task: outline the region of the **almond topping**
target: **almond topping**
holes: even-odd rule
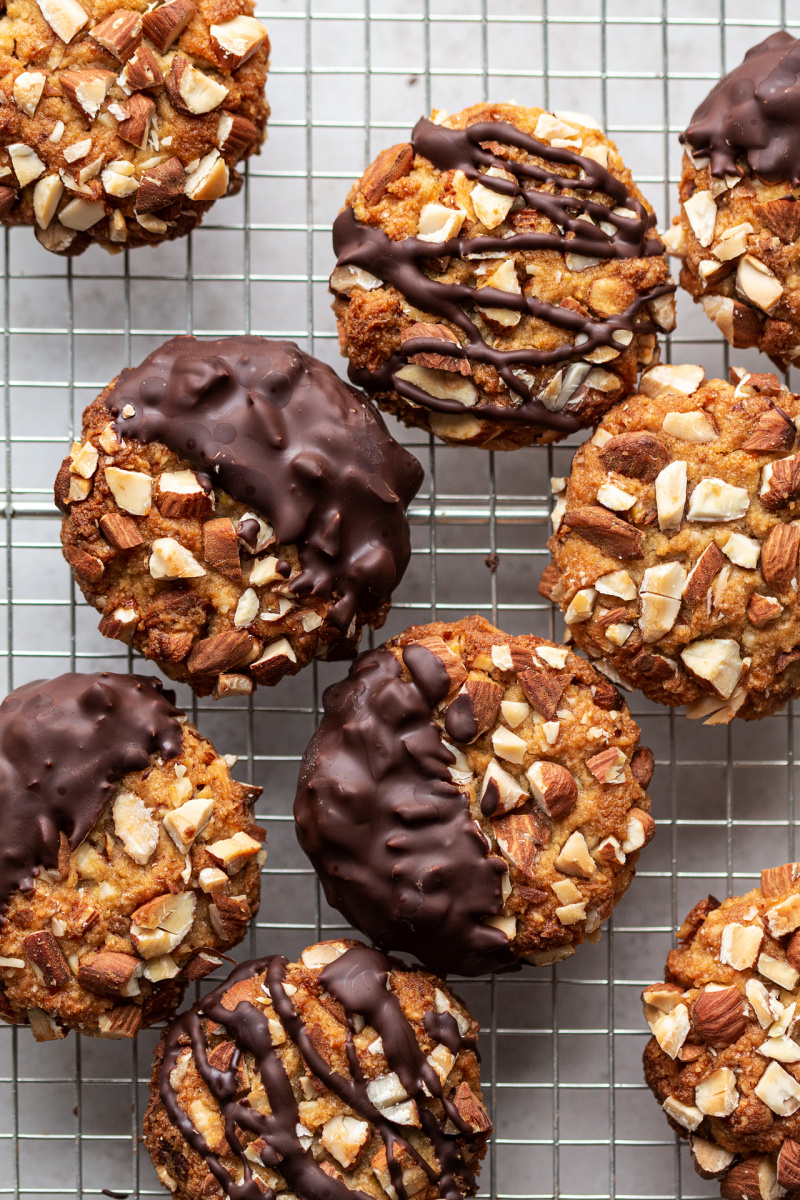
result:
[[[611,784],[622,784],[625,780],[625,773],[626,757],[623,751],[617,747],[610,747],[598,754],[586,760],[586,766],[600,783]]]
[[[115,77],[113,72],[94,68],[82,70],[64,70],[59,77],[62,89],[74,107],[91,121],[97,116],[101,105],[106,97]]]
[[[151,97],[145,96],[138,92],[134,92],[129,98],[125,107],[125,118],[118,123],[117,132],[121,139],[138,148],[143,149],[147,143],[149,135],[151,122],[155,113],[155,104]]]
[[[77,976],[78,982],[86,991],[103,996],[119,996],[126,994],[126,990],[135,978],[142,973],[142,963],[136,956],[114,951],[103,951],[85,955],[80,962]]]
[[[46,987],[56,991],[64,987],[71,977],[71,972],[56,939],[48,929],[26,935],[23,939],[25,956],[32,965],[39,970]]]
[[[235,874],[261,850],[261,843],[243,832],[239,831],[231,837],[205,846],[207,853],[231,876]]]
[[[736,970],[745,970],[754,966],[757,960],[763,940],[764,932],[760,926],[746,926],[736,923],[724,926],[722,933],[720,949],[720,962],[725,965],[729,965]]]
[[[144,34],[156,47],[163,55],[174,43],[186,27],[196,10],[196,4],[191,0],[168,0],[168,2],[145,14],[142,20]]]
[[[151,49],[144,45],[140,45],[133,57],[127,62],[122,73],[126,86],[133,92],[156,88],[163,85],[164,78],[158,63]]]
[[[104,477],[118,506],[128,513],[137,516],[146,516],[151,510],[152,479],[142,472],[125,470],[114,467],[107,467],[104,471]]]
[[[193,578],[203,577],[207,573],[191,553],[175,539],[167,537],[155,539],[152,543],[148,566],[150,574],[154,579]]]
[[[38,6],[45,20],[57,36],[65,43],[69,43],[78,31],[86,25],[89,19],[87,13],[76,0],[37,0]]]
[[[163,825],[179,850],[185,853],[191,846],[197,836],[206,826],[213,812],[213,798],[198,797],[189,800],[177,808],[167,813],[163,819]]]
[[[113,803],[113,816],[115,832],[129,856],[141,866],[148,863],[158,843],[158,826],[140,797],[130,792],[120,792]]]
[[[736,1085],[736,1076],[730,1068],[722,1067],[713,1072],[695,1087],[695,1105],[706,1115],[720,1117],[729,1117],[739,1104],[739,1095]]]
[[[640,531],[600,507],[585,507],[566,512],[563,519],[565,525],[606,554],[628,561],[642,557],[642,535]]]
[[[800,527],[793,524],[787,525],[780,524],[773,526],[762,545],[761,554],[761,573],[766,583],[781,592],[796,588],[798,571],[798,554],[800,550]]]
[[[218,107],[228,95],[228,88],[216,80],[191,65],[187,59],[180,55],[175,55],[172,61],[171,69],[165,80],[168,95],[175,108],[191,115],[201,115],[209,112]],[[161,9],[150,15],[156,15]]]
[[[760,1099],[778,1116],[792,1116],[800,1106],[800,1084],[777,1063],[773,1061],[769,1065],[754,1089],[755,1095]]]
[[[757,628],[762,628],[782,614],[783,606],[773,597],[754,593],[748,601],[747,612],[749,621]]]
[[[662,532],[671,532],[679,529],[683,516],[686,498],[687,480],[687,469],[685,460],[676,460],[663,469],[659,474],[655,483],[656,503],[659,526]]]
[[[737,987],[731,987],[718,990],[704,990],[696,999],[692,1008],[692,1017],[696,1030],[705,1041],[715,1047],[725,1046],[737,1040],[745,1030],[746,1024],[742,1002]]]
[[[759,494],[762,505],[769,511],[775,511],[800,495],[800,455],[796,454],[767,464],[763,469],[761,489]]]
[[[706,639],[692,643],[681,651],[681,658],[688,669],[699,678],[707,681],[723,699],[729,699],[741,678],[743,667],[739,644],[732,639]]]
[[[491,820],[492,830],[503,857],[525,875],[532,878],[540,850],[549,840],[549,829],[532,813],[524,814],[513,812]]]
[[[244,630],[233,629],[201,640],[195,644],[187,661],[188,670],[194,674],[216,674],[242,664],[259,644],[256,638]]]
[[[750,506],[750,498],[747,489],[734,486],[716,478],[704,478],[696,486],[691,497],[686,519],[700,521],[720,521],[735,520],[744,516]]]
[[[41,97],[46,81],[46,75],[41,72],[29,71],[23,71],[14,79],[13,90],[14,100],[18,107],[29,117],[33,117]]]
[[[751,452],[784,452],[792,449],[796,439],[797,431],[793,423],[781,409],[775,407],[769,409],[758,418],[750,436],[742,445],[742,449]]]
[[[90,30],[90,37],[120,61],[125,62],[132,56],[142,38],[142,20],[138,13],[123,9],[119,9]]]
[[[139,184],[134,209],[137,214],[155,212],[170,205],[183,194],[185,177],[182,163],[177,157],[173,157],[143,172]],[[174,472],[173,475],[192,475],[191,471]]]
[[[564,844],[558,857],[554,863],[555,868],[564,874],[584,878],[589,878],[595,873],[596,865],[589,852],[586,841],[582,833],[576,830],[570,836]]]
[[[532,794],[544,812],[554,820],[561,820],[571,811],[578,799],[578,786],[572,774],[562,765],[547,761],[533,763],[525,773],[531,785]]]
[[[670,460],[669,452],[662,442],[654,435],[644,432],[632,432],[613,437],[603,446],[598,455],[599,459],[608,470],[627,477],[638,479],[644,482],[653,482]]]
[[[211,24],[209,31],[211,40],[223,66],[234,71],[245,62],[263,45],[267,38],[267,29],[253,17],[241,14],[221,24]]]
[[[783,293],[783,286],[777,277],[762,262],[750,255],[746,255],[740,260],[736,280],[738,288],[747,299],[767,313],[774,308]]]

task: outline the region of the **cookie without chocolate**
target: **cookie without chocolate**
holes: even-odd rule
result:
[[[177,1200],[228,1195],[255,1200],[263,1195],[301,1196],[308,1200],[346,1200],[352,1192],[382,1200],[445,1200],[474,1195],[491,1125],[482,1101],[476,1041],[479,1025],[442,981],[353,941],[328,941],[307,948],[295,964],[278,955],[245,964],[167,1030],[157,1052],[144,1126],[145,1142],[162,1183]]]
[[[364,625],[381,626],[411,553],[406,509],[423,479],[420,464],[391,438],[378,414],[328,367],[289,343],[242,336],[207,342],[177,336],[136,367],[122,372],[84,413],[82,436],[62,465],[55,486],[56,500],[65,515],[62,531],[64,553],[86,598],[104,614],[99,629],[157,661],[170,677],[189,683],[199,695],[248,694],[256,683],[272,684],[316,658],[353,656]]]
[[[141,0],[126,0],[117,8],[90,0],[8,0],[0,26],[0,95],[3,115],[0,130],[0,219],[6,225],[33,225],[39,243],[55,253],[73,255],[95,242],[111,250],[154,244],[185,235],[197,225],[214,200],[239,190],[242,180],[236,164],[260,149],[269,110],[264,95],[269,46],[266,28],[254,18],[253,0],[169,0],[157,5]]]
[[[681,138],[685,145],[680,190],[681,211],[663,238],[668,251],[682,259],[680,282],[735,348],[756,347],[768,354],[782,371],[800,355],[800,288],[796,272],[800,217],[800,41],[781,30],[747,52],[744,61],[719,82],[699,107]]]
[[[674,1129],[690,1141],[694,1165],[703,1178],[720,1180],[720,1195],[728,1200],[799,1199],[800,1190],[800,1049],[795,1011],[800,990],[800,864],[794,863],[761,871],[761,888],[720,903],[711,896],[695,905],[677,934],[681,944],[668,955],[664,984],[652,984],[642,991],[645,1016],[653,1034],[644,1051],[645,1078]]]
[[[360,655],[347,679],[325,691],[323,721],[305,753],[294,810],[299,839],[320,877],[328,901],[382,948],[410,952],[438,973],[474,974],[515,968],[521,958],[541,966],[568,958],[586,937],[597,939],[600,927],[631,882],[639,850],[655,833],[645,789],[653,772],[653,754],[638,746],[639,732],[617,690],[568,648],[531,636],[510,637],[477,616],[454,623],[412,627],[377,650]]]
[[[657,360],[656,333],[674,327],[674,291],[654,217],[616,149],[590,116],[484,103],[449,117],[442,112],[418,123],[409,141],[382,152],[353,188],[333,228],[338,264],[330,278],[341,348],[350,361],[350,378],[408,424],[421,427],[450,442],[507,450],[528,444],[551,442],[595,421],[611,406],[632,393],[639,367]]]
[[[202,977],[221,964],[220,953],[239,943],[258,908],[263,832],[251,822],[250,806],[261,790],[231,780],[227,761],[187,721],[157,680],[131,675],[69,674],[16,688],[0,705],[0,820],[0,1020],[29,1025],[37,1041],[62,1039],[70,1029],[101,1037],[131,1038],[144,1026],[174,1014],[188,982]]]
[[[561,575],[555,593],[576,643],[616,678],[662,704],[688,705],[687,715],[713,724],[728,723],[734,715],[753,719],[775,711],[800,692],[800,619],[798,615],[798,552],[800,548],[800,455],[795,453],[800,399],[786,390],[775,376],[732,371],[732,383],[704,381],[701,367],[663,365],[642,376],[641,392],[606,416],[594,437],[576,453],[566,492],[557,505],[551,551]]]

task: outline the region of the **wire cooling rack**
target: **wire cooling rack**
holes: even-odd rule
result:
[[[261,12],[273,41],[270,138],[238,198],[218,202],[208,222],[187,241],[112,257],[96,249],[69,263],[46,254],[27,230],[4,231],[2,338],[5,621],[0,630],[8,687],[70,669],[127,668],[127,656],[96,632],[97,616],[77,599],[60,552],[50,484],[83,408],[123,365],[138,361],[168,335],[189,331],[210,336],[245,331],[294,339],[341,370],[325,282],[332,265],[329,226],[352,180],[379,149],[400,139],[432,105],[454,111],[485,97],[595,113],[602,119],[664,223],[672,212],[680,158],[676,135],[714,79],[776,27],[800,28],[796,6],[770,0],[477,0],[317,0],[310,12],[297,0],[274,0]],[[659,763],[651,794],[660,832],[643,856],[639,876],[599,941],[556,969],[528,969],[514,979],[469,981],[459,988],[481,1021],[485,1087],[497,1129],[482,1177],[482,1194],[494,1197],[694,1197],[718,1194],[696,1176],[642,1082],[639,988],[660,975],[676,924],[699,896],[752,886],[761,867],[794,857],[796,720],[792,710],[763,722],[707,730],[633,696],[630,704]],[[398,429],[426,468],[426,483],[412,510],[414,556],[386,629],[393,634],[409,623],[481,612],[511,632],[560,633],[536,591],[548,533],[548,477],[568,471],[570,446],[500,455],[444,447]],[[156,1032],[144,1033],[135,1044],[77,1038],[38,1046],[24,1029],[0,1029],[0,1194],[17,1197],[164,1196],[138,1138]],[[260,917],[239,955],[282,952],[294,958],[309,941],[339,933],[338,915],[327,909],[292,833],[291,806],[298,762],[317,719],[322,688],[346,670],[338,664],[309,670],[247,703],[199,704],[181,689],[178,696],[222,751],[239,753],[241,777],[264,786],[258,812],[270,835]],[[726,374],[728,354],[709,323],[681,297],[679,331],[664,354]]]

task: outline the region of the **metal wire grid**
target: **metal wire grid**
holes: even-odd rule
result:
[[[800,24],[784,0],[761,0],[756,14],[745,0],[602,0],[346,0],[320,0],[310,12],[297,0],[279,0],[262,15],[273,39],[270,139],[238,198],[219,203],[207,224],[186,242],[111,258],[96,250],[71,263],[50,258],[25,230],[4,232],[3,366],[4,622],[0,636],[9,687],[67,669],[125,668],[130,659],[96,633],[96,617],[76,596],[60,553],[50,482],[84,406],[124,364],[137,361],[167,335],[188,331],[208,336],[243,331],[292,338],[340,367],[325,288],[331,262],[329,226],[350,182],[379,148],[400,138],[432,104],[452,111],[485,97],[597,113],[665,221],[671,210],[679,157],[675,135],[713,79],[769,31]],[[459,986],[482,1023],[485,1087],[497,1128],[482,1177],[482,1194],[497,1197],[696,1197],[716,1194],[716,1187],[698,1179],[641,1082],[639,987],[660,974],[675,924],[701,894],[748,888],[762,866],[794,856],[796,719],[792,710],[758,724],[706,730],[633,697],[630,704],[660,764],[651,793],[660,834],[647,852],[637,880],[601,940],[558,968]],[[444,447],[397,428],[427,469],[426,483],[412,510],[414,556],[385,632],[413,622],[483,612],[509,631],[559,634],[534,588],[546,556],[549,475],[567,472],[571,447],[493,455]],[[38,1046],[25,1031],[0,1028],[0,1194],[29,1197],[164,1194],[137,1140],[156,1032],[144,1033],[134,1045],[77,1038]],[[270,834],[260,916],[240,953],[299,952],[309,941],[341,931],[293,837],[291,804],[298,761],[318,716],[321,690],[344,669],[321,665],[246,704],[197,703],[184,691],[179,697],[221,750],[239,753],[242,776],[265,787],[257,812]],[[666,354],[703,363],[710,375],[727,372],[727,349],[692,307],[681,300],[679,330]]]

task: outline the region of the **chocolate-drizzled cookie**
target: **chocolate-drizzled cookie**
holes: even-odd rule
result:
[[[505,105],[478,105],[453,116],[419,120],[409,142],[382,152],[353,189],[333,228],[338,263],[330,279],[342,350],[350,361],[350,378],[409,424],[421,426],[447,440],[502,449],[557,439],[591,423],[632,390],[639,365],[656,361],[656,333],[674,325],[673,289],[653,215],[615,148],[589,117]]]
[[[638,747],[639,732],[617,690],[568,649],[532,636],[510,637],[477,616],[457,622],[411,628],[379,649],[360,655],[346,680],[329,688],[323,698],[325,715],[304,756],[294,808],[299,840],[319,874],[328,902],[383,949],[410,951],[434,971],[469,975],[514,969],[521,958],[541,966],[567,958],[586,937],[594,937],[631,881],[639,850],[655,832],[645,789],[653,770],[651,752]]]
[[[684,260],[679,280],[735,348],[758,347],[784,371],[800,354],[800,304],[796,274],[797,245],[800,227],[800,41],[781,30],[748,51],[742,63],[718,82],[695,112],[681,139],[685,146],[680,187],[681,210],[663,239],[669,251]]]
[[[70,1028],[98,1036],[133,1037],[141,1027],[175,1012],[188,980],[200,978],[220,963],[219,953],[238,943],[258,905],[262,833],[250,820],[249,805],[260,791],[232,781],[226,761],[195,731],[157,680],[133,675],[69,674],[19,687],[0,706],[0,1019],[29,1024],[37,1040],[61,1039]]]
[[[87,599],[102,611],[101,632],[131,644],[200,694],[246,693],[297,671],[315,656],[333,658],[354,654],[364,624],[380,626],[411,554],[406,509],[423,479],[420,464],[393,440],[375,411],[328,367],[289,343],[240,336],[209,342],[177,336],[148,357],[140,366],[125,370],[84,413],[83,432],[56,478],[56,499],[65,514],[61,536],[65,554]]]
[[[441,981],[353,941],[329,941],[307,948],[295,964],[278,955],[246,963],[167,1030],[157,1053],[144,1127],[145,1141],[161,1180],[177,1200],[223,1194],[239,1200],[260,1200],[289,1192],[306,1200],[344,1200],[391,1197],[460,1200],[476,1191],[476,1174],[491,1128],[481,1097],[476,1021]]]

